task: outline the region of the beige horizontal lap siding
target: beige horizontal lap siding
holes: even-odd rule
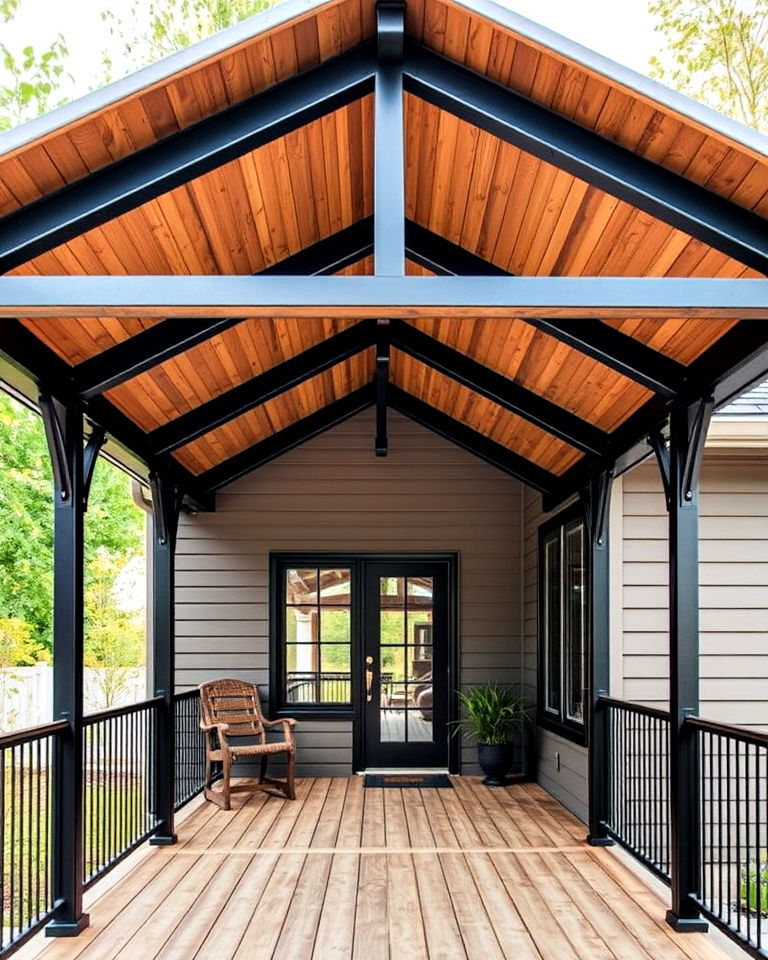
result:
[[[381,459],[374,456],[375,416],[368,411],[239,480],[218,493],[216,513],[182,518],[178,542],[176,583],[177,681],[183,688],[222,675],[247,678],[260,684],[266,699],[269,676],[269,552],[278,551],[458,552],[460,556],[460,661],[462,686],[496,679],[518,683],[520,676],[521,632],[521,485],[446,441],[392,412],[389,417],[390,455]],[[349,774],[352,763],[352,725],[351,721],[302,721],[297,729],[299,771],[304,774]],[[463,772],[476,771],[474,746],[467,744],[462,749]]]
[[[724,722],[761,727],[768,725],[768,473],[765,461],[729,458],[720,453],[704,460],[700,502],[700,715]],[[667,518],[657,470],[653,464],[645,464],[623,477],[623,592],[622,635],[618,640],[622,663],[624,698],[658,706],[666,706],[668,694],[668,619]]]
[[[586,820],[588,812],[587,749],[546,730],[537,729],[537,777],[540,784],[580,819]],[[541,511],[541,497],[527,487],[523,492],[524,504],[523,550],[524,585],[523,592],[523,632],[524,644],[522,657],[524,682],[528,700],[535,702],[537,691],[538,609],[538,530],[540,525],[552,515]]]

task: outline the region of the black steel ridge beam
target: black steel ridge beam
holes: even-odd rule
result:
[[[0,220],[0,274],[5,272],[78,235],[284,135],[373,91],[376,64],[374,43],[370,41],[345,54],[328,61],[106,167]]]
[[[404,85],[407,91],[639,208],[764,274],[768,274],[768,233],[764,219],[643,157],[491,81],[412,42],[406,45]]]
[[[682,392],[686,378],[685,366],[601,321],[592,319],[551,319],[525,318],[527,322],[543,332],[561,341],[664,397],[673,398]]]
[[[608,434],[565,409],[421,331],[411,325],[394,319],[391,323],[391,337],[392,345],[425,364],[586,453],[603,456],[608,453],[610,442]]]
[[[375,320],[361,322],[313,346],[293,357],[206,402],[151,432],[148,437],[149,446],[155,456],[160,456],[186,444],[270,399],[295,387],[302,382],[332,367],[374,344],[376,336]]]
[[[375,401],[375,388],[372,382],[340,399],[339,399],[210,469],[197,478],[202,487],[210,492],[214,491],[306,442],[373,405]]]
[[[200,509],[207,510],[213,509],[214,499],[207,496],[194,475],[175,460],[163,458],[156,461],[148,447],[146,434],[103,397],[96,397],[89,401],[82,401],[73,391],[70,367],[30,331],[16,320],[4,320],[0,325],[0,361],[5,360],[35,381],[41,391],[53,395],[57,400],[81,407],[84,414],[89,420],[105,429],[107,433],[151,468],[168,473]]]
[[[547,494],[557,479],[555,475],[509,449],[396,386],[390,384],[388,401],[391,407],[410,419],[441,436],[504,472],[542,493]]]

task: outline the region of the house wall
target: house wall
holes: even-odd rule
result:
[[[537,729],[538,779],[542,786],[582,820],[587,820],[587,752],[585,748],[547,730]],[[523,674],[527,695],[531,702],[535,702],[537,691],[538,623],[538,526],[552,515],[541,511],[541,497],[527,487],[523,492],[524,512],[524,525],[523,569],[524,583],[523,627]]]
[[[373,455],[374,415],[369,410],[219,491],[215,513],[182,518],[177,546],[176,603],[177,682],[180,690],[226,674],[259,683],[266,701],[269,671],[269,551],[458,551],[460,555],[460,665],[462,686],[494,679],[518,683],[521,663],[521,549],[522,485],[428,431],[392,412],[389,418],[390,454],[384,459]],[[352,721],[330,720],[301,722],[297,729],[299,774],[345,775],[352,771]],[[462,771],[475,771],[473,745],[462,747]]]
[[[710,719],[768,729],[768,479],[768,462],[752,457],[715,451],[705,456],[702,472],[700,504],[700,714]],[[648,463],[623,476],[620,491],[623,537],[621,541],[621,628],[613,634],[613,659],[622,665],[611,690],[617,696],[664,708],[668,699],[667,626],[668,620],[667,517],[656,465]]]

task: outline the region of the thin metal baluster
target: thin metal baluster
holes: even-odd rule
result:
[[[741,855],[741,757],[740,742],[736,740],[734,744],[736,757],[735,783],[736,795],[736,810],[735,808],[736,820],[735,826],[736,834],[736,857],[737,877],[741,876],[741,864],[742,860]],[[737,899],[737,929],[741,932],[741,892],[739,888]]]
[[[727,878],[728,894],[727,898],[728,920],[728,926],[732,925],[732,902],[733,898],[730,894],[732,870],[731,869],[732,847],[731,827],[732,819],[731,796],[731,742],[730,738],[726,738],[726,761],[727,769],[726,792],[726,808],[727,812],[726,821],[727,865]]]
[[[14,939],[16,904],[16,811],[17,804],[16,791],[16,777],[17,749],[14,745],[11,749],[11,774],[10,807],[11,816],[10,825],[10,873],[9,894],[10,920],[9,924],[10,940]]]
[[[761,875],[762,861],[760,847],[760,825],[759,812],[760,804],[759,800],[760,794],[760,747],[755,744],[755,801],[754,805],[755,811],[755,855],[756,866],[755,899],[756,909],[755,913],[756,933],[755,941],[758,947],[760,946],[762,909],[761,890]]]
[[[745,908],[746,912],[747,940],[751,939],[752,909],[752,882],[750,866],[750,836],[750,777],[751,757],[750,744],[745,741],[745,791],[744,814],[745,840],[745,853],[747,880],[747,895]]]
[[[28,745],[29,768],[28,773],[28,858],[27,869],[29,912],[30,921],[36,917],[37,911],[37,905],[34,899],[34,866],[38,863],[38,858],[34,853],[34,839],[35,805],[34,801],[35,795],[34,754],[34,741],[30,741]]]
[[[25,884],[25,788],[25,744],[20,744],[18,748],[19,752],[19,788],[18,792],[19,808],[18,878],[19,890],[18,896],[19,904],[19,933],[26,927],[24,888]]]
[[[116,853],[124,851],[129,845],[130,841],[126,831],[124,816],[124,806],[127,787],[126,773],[127,767],[126,758],[125,715],[116,719],[118,747],[118,758],[119,762],[118,775],[119,789],[116,797],[117,809],[117,816],[119,827],[119,835]]]
[[[723,847],[724,829],[723,806],[723,736],[719,734],[717,739],[718,745],[718,853],[719,873],[718,896],[718,915],[723,916],[723,883],[724,875],[723,866],[724,852]],[[727,770],[726,772],[726,784],[727,782]]]
[[[715,818],[714,813],[714,748],[713,733],[709,731],[708,739],[709,749],[708,755],[709,791],[709,854],[710,860],[709,883],[709,891],[708,889],[710,907],[714,898],[715,878],[714,835]],[[702,855],[705,849],[702,845]],[[702,864],[702,875],[704,873]],[[700,739],[703,741],[703,735]]]

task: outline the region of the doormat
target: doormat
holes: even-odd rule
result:
[[[366,774],[364,780],[364,787],[391,788],[452,788],[452,784],[448,776],[444,774]]]

